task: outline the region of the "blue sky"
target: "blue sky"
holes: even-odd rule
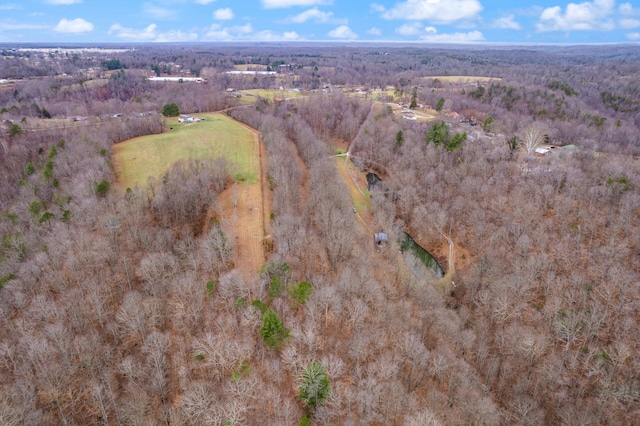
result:
[[[640,42],[640,1],[595,0],[574,2],[559,0],[517,1],[461,0],[162,0],[137,1],[113,0],[108,1],[88,0],[0,0],[0,42],[33,42],[56,43],[91,42],[301,41],[383,41],[438,43],[461,43],[478,42],[501,43],[593,43]]]

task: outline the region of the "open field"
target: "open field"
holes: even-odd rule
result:
[[[173,129],[164,133],[136,138],[114,145],[115,168],[119,182],[124,187],[130,187],[136,184],[143,186],[151,176],[159,177],[164,173],[179,159],[197,159],[225,157],[229,163],[235,179],[251,183],[257,182],[258,172],[252,159],[254,148],[253,136],[247,129],[221,114],[198,114],[197,117],[205,119],[197,123],[179,123],[176,118],[167,119],[167,127]]]
[[[357,171],[350,161],[345,161],[344,157],[336,157],[336,163],[338,171],[349,188],[349,192],[352,200],[353,206],[360,215],[368,218],[371,214],[370,208],[371,204],[370,194],[367,190],[367,184],[363,174]]]
[[[498,81],[502,79],[498,77],[474,76],[425,76],[421,79],[427,79],[432,80],[436,79],[446,82],[463,84],[479,82]]]
[[[238,65],[234,65],[235,70],[240,71],[249,71],[247,70],[256,71],[266,71],[267,67],[266,65],[256,64],[236,64]]]
[[[400,107],[400,105],[392,103],[387,104],[392,108],[394,115],[398,117],[403,117],[409,120],[419,122],[428,122],[432,121],[441,115],[440,113],[432,109],[427,108],[421,109],[416,109],[412,110],[407,108]]]
[[[302,92],[289,91],[285,90],[273,89],[249,89],[245,90],[240,90],[239,92],[245,98],[251,99],[253,97],[259,97],[272,100],[278,98],[282,98],[282,99],[302,96]]]
[[[92,89],[104,86],[109,83],[109,78],[103,78],[101,79],[90,79],[83,82],[82,84],[78,83],[67,86],[62,87],[60,90],[63,92],[72,92],[81,90],[86,89]]]

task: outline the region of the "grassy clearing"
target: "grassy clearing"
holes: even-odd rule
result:
[[[366,190],[366,184],[360,182],[362,191],[365,195],[362,195],[354,183],[348,170],[347,167],[351,167],[350,162],[346,163],[343,157],[336,157],[336,162],[338,170],[349,189],[350,196],[354,207],[363,214],[369,210],[371,202],[371,196],[370,192]],[[357,176],[356,170],[352,170],[350,174]]]
[[[254,97],[259,97],[272,100],[276,98],[290,98],[302,96],[302,92],[297,92],[284,90],[270,89],[248,89],[239,91],[244,98],[248,95]]]
[[[240,71],[246,71],[250,70],[255,71],[266,71],[267,67],[266,65],[256,64],[236,64],[238,65],[234,65],[234,69]]]
[[[199,114],[195,116],[205,120],[197,123],[179,123],[176,118],[167,119],[167,127],[173,129],[161,134],[136,138],[114,145],[114,155],[118,180],[124,188],[136,185],[145,186],[149,177],[161,177],[177,161],[183,159],[200,159],[225,157],[230,164],[231,171],[236,180],[252,183],[257,182],[258,170],[257,152],[254,145],[254,138],[251,132],[222,114]]]
[[[421,79],[428,79],[432,80],[434,79],[438,79],[444,82],[458,83],[465,84],[470,83],[481,82],[485,83],[491,81],[499,81],[502,79],[497,77],[475,76],[425,76]]]

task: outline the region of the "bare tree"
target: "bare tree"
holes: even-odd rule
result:
[[[536,124],[532,124],[525,129],[522,134],[521,139],[521,144],[525,147],[527,155],[532,154],[538,146],[539,147],[544,141],[545,137],[543,132],[540,127]]]

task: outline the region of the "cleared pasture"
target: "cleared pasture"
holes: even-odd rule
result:
[[[253,71],[264,71],[268,70],[266,65],[258,64],[236,64],[235,66],[234,64],[234,69],[238,71],[246,71],[250,70]]]
[[[499,81],[502,79],[498,77],[476,76],[425,76],[421,78],[424,80],[433,80],[437,79],[443,82],[463,84],[473,83],[478,82],[485,83],[491,81]]]
[[[116,175],[120,184],[124,188],[136,185],[146,186],[149,177],[159,178],[170,169],[175,162],[182,159],[200,159],[225,157],[236,180],[251,183],[257,182],[259,171],[259,165],[256,161],[255,144],[253,134],[244,127],[222,114],[198,114],[194,116],[204,120],[196,123],[179,123],[175,117],[167,119],[167,131],[161,134],[138,137],[113,146]]]
[[[277,98],[282,98],[282,99],[302,96],[303,93],[298,91],[294,91],[274,89],[247,89],[245,90],[240,90],[239,92],[243,97],[247,97],[250,99],[259,97],[265,99],[273,100]]]

